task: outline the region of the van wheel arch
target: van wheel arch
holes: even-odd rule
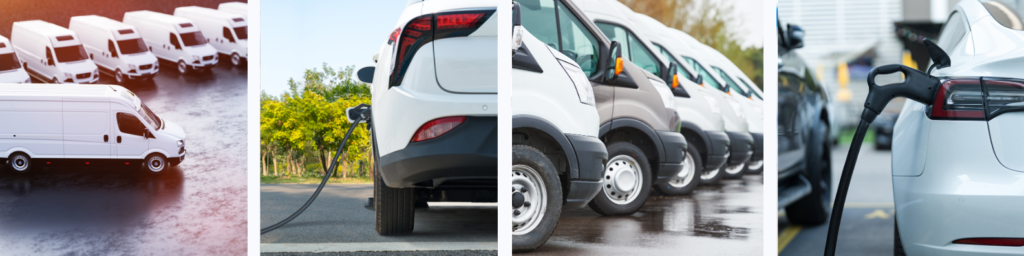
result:
[[[154,152],[147,155],[143,160],[143,169],[152,173],[158,173],[162,172],[168,168],[170,164],[166,155],[158,152]],[[152,157],[159,157],[160,164],[158,168],[150,166],[150,161]],[[153,159],[156,160],[158,159]]]
[[[658,149],[658,145],[655,144],[655,139],[650,137],[647,133],[637,128],[628,126],[625,126],[612,129],[603,134],[600,138],[607,146],[615,142],[626,142],[634,145],[640,149],[645,154],[648,159],[647,160],[652,168],[652,175],[656,175],[658,171],[656,166],[658,166],[660,153]]]

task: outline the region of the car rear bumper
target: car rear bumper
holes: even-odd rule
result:
[[[395,188],[422,187],[434,187],[445,181],[464,179],[468,180],[497,179],[497,117],[489,117],[467,116],[465,122],[448,132],[436,138],[418,142],[411,142],[404,148],[380,157],[380,173],[386,185]]]
[[[579,170],[579,180],[570,180],[569,190],[565,197],[565,204],[563,207],[567,209],[579,208],[587,204],[600,190],[600,181],[604,166],[608,159],[607,149],[602,141],[596,137],[567,134],[565,134],[572,145],[572,150],[575,155],[578,162]]]
[[[727,162],[727,165],[732,166],[745,163],[750,160],[753,154],[753,148],[754,140],[750,133],[742,132],[726,132],[730,140],[730,156]]]
[[[661,185],[665,184],[674,177],[677,176],[682,167],[682,163],[685,157],[688,144],[684,136],[678,132],[674,131],[656,131],[664,150],[664,157],[660,159],[656,175],[653,184],[657,185]]]

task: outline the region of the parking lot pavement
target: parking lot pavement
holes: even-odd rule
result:
[[[564,211],[554,232],[545,244],[528,255],[685,255],[763,255],[763,177],[747,175],[741,180],[726,180],[722,186],[701,186],[692,195],[680,196],[668,196],[652,194],[640,211],[630,216],[601,216],[587,207]]]
[[[432,251],[428,254],[451,254],[455,251],[472,254],[479,253],[494,254],[497,248],[497,204],[431,203],[429,209],[416,209],[413,234],[401,236],[379,236],[374,229],[374,212],[363,207],[365,200],[373,195],[372,184],[327,184],[315,201],[304,213],[286,225],[260,237],[261,251],[298,252],[312,252],[312,248],[319,248],[323,251],[340,251],[345,252],[363,250],[382,251],[391,250],[402,251],[421,250]],[[315,190],[318,184],[264,184],[260,186],[261,198],[261,228],[278,222],[297,210]]]
[[[895,214],[893,203],[893,195],[891,169],[891,152],[876,150],[869,145],[864,145],[861,150],[852,178],[840,228],[837,246],[837,255],[890,255],[893,251],[893,237]],[[828,229],[828,223],[816,226],[791,225],[786,219],[784,213],[780,211],[778,220],[779,230],[779,255],[817,255],[823,253]],[[850,146],[834,146],[832,154],[833,201],[840,174]]]
[[[80,167],[44,168],[27,175],[16,175],[8,170],[0,171],[0,232],[0,254],[7,255],[244,255],[246,251],[247,230],[246,157],[246,116],[247,74],[244,67],[238,68],[222,63],[210,72],[198,75],[183,76],[166,67],[151,82],[126,85],[161,118],[181,125],[187,134],[186,142],[187,156],[184,162],[157,175],[149,175],[136,168],[88,168]],[[112,83],[108,76],[100,83]]]

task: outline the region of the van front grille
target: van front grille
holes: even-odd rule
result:
[[[81,74],[77,74],[76,77],[78,79],[86,79],[91,77],[92,73],[79,73]]]
[[[152,68],[153,66],[153,64],[148,64],[144,65],[141,65],[138,67],[142,70],[148,70]]]
[[[213,59],[215,57],[212,55],[208,56],[204,56],[203,59],[204,61],[208,61]]]

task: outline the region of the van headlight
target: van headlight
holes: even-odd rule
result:
[[[659,94],[666,108],[675,109],[676,105],[675,106],[674,96],[670,90],[667,84],[658,79],[648,78],[650,82],[654,85],[655,89]]]
[[[574,85],[581,103],[593,106],[595,105],[595,99],[592,87],[589,80],[579,67],[575,64],[559,59],[559,62],[567,74]]]
[[[72,79],[73,77],[74,76],[70,73],[64,73],[67,80],[68,79]]]
[[[134,70],[138,67],[134,64],[129,64],[127,65],[129,69],[130,70]]]
[[[177,145],[179,148],[184,147],[184,143],[183,140],[178,140],[177,143]]]
[[[191,56],[193,57],[194,61],[198,61],[200,60],[200,56],[196,55]]]

